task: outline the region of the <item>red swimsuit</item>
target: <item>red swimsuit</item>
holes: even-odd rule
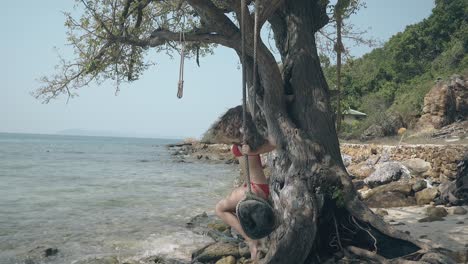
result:
[[[267,184],[255,183],[251,181],[251,186],[253,190],[257,192],[261,190],[268,198],[270,192],[269,189],[269,185]],[[239,149],[239,145],[236,145],[234,144],[231,149],[231,150],[235,157],[239,157],[243,156],[240,150]],[[256,154],[258,155],[253,155],[251,156],[255,156],[258,158],[258,162],[262,165],[260,155]],[[246,183],[245,185],[244,183],[244,187],[247,187]]]

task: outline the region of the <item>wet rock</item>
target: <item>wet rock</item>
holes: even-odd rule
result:
[[[118,263],[127,264],[202,264],[199,262],[192,262],[181,260],[168,258],[161,256],[149,256],[151,257],[146,257],[143,259],[136,260],[132,261],[120,262]]]
[[[444,217],[448,215],[448,213],[446,209],[442,207],[428,207],[426,210],[426,215],[429,217],[436,217],[434,218],[440,217]]]
[[[79,262],[74,262],[74,264],[119,264],[121,263],[117,257],[115,256],[109,256],[107,257],[91,258],[83,260],[77,261]]]
[[[464,208],[460,206],[456,206],[458,207],[455,207],[451,210],[453,210],[452,213],[456,215],[463,215],[467,214],[468,211]]]
[[[208,224],[207,227],[215,230],[221,232],[223,232],[230,229],[230,226],[219,220]]]
[[[232,256],[229,256],[225,257],[217,261],[216,264],[236,264],[236,258],[235,258]]]
[[[240,258],[241,257],[238,246],[237,244],[232,243],[216,242],[205,247],[192,253],[192,259],[201,262],[212,262],[217,261],[226,256],[232,256],[236,258]]]
[[[416,193],[415,196],[417,204],[420,205],[428,204],[434,200],[437,197],[438,193],[439,193],[437,188],[427,188],[423,190]]]
[[[419,180],[414,184],[412,185],[412,189],[414,192],[418,192],[426,188],[427,186],[427,182],[424,180]]]
[[[374,187],[395,181],[399,180],[401,178],[406,179],[410,178],[410,172],[405,166],[398,162],[387,162],[378,165],[375,171],[368,177],[363,181],[370,186]]]
[[[47,248],[44,252],[44,256],[47,257],[53,256],[57,254],[58,253],[58,249],[56,248]]]
[[[413,159],[407,160],[402,163],[410,170],[410,172],[416,175],[420,175],[430,170],[432,168],[431,167],[430,163],[425,161],[425,160],[419,158],[415,158]]]

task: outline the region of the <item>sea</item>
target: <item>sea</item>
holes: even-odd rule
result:
[[[236,167],[232,165],[176,162],[166,146],[179,141],[163,139],[124,138],[22,134],[0,133],[0,263],[44,263],[51,264],[76,263],[88,259],[115,256],[120,260],[137,259],[158,255],[189,260],[191,251],[210,241],[207,237],[193,233],[185,227],[191,217],[204,212],[212,213],[216,202],[229,192],[238,173]],[[51,257],[43,258],[36,257],[46,248],[57,248],[59,253]]]

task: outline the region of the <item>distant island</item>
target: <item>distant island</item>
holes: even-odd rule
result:
[[[155,134],[147,133],[140,133],[136,132],[134,133],[124,132],[105,130],[95,130],[75,129],[67,129],[59,131],[55,133],[59,135],[83,136],[106,137],[115,137],[138,138],[147,138],[170,139],[181,139],[186,137],[180,136],[167,136]]]

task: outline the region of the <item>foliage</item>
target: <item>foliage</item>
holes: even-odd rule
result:
[[[144,71],[155,62],[147,56],[150,46],[157,52],[165,52],[170,56],[179,51],[180,32],[185,32],[189,33],[204,29],[202,21],[193,8],[184,1],[119,0],[76,0],[75,11],[80,14],[78,18],[70,13],[64,13],[66,18],[67,38],[70,46],[74,49],[75,57],[72,62],[60,57],[60,64],[56,66],[56,75],[41,78],[43,85],[34,95],[46,102],[62,94],[67,94],[70,98],[76,95],[75,90],[94,82],[100,83],[108,79],[116,81],[117,93],[121,82],[129,82],[137,80]],[[189,41],[185,48],[186,56],[202,56],[212,52],[213,43],[206,43],[202,41]],[[165,38],[156,36],[162,32],[166,33]]]
[[[465,72],[468,67],[468,16],[468,2],[463,0],[437,0],[436,5],[429,17],[421,22],[407,27],[404,32],[399,33],[394,36],[382,47],[378,48],[358,59],[348,59],[342,70],[343,80],[343,105],[348,105],[352,108],[366,112],[369,98],[376,97],[381,97],[385,104],[389,106],[389,110],[398,111],[407,123],[412,124],[421,112],[424,96],[433,85],[433,81],[439,77],[444,78],[456,72]],[[331,88],[335,84],[336,67],[328,63],[322,63],[327,80]]]

